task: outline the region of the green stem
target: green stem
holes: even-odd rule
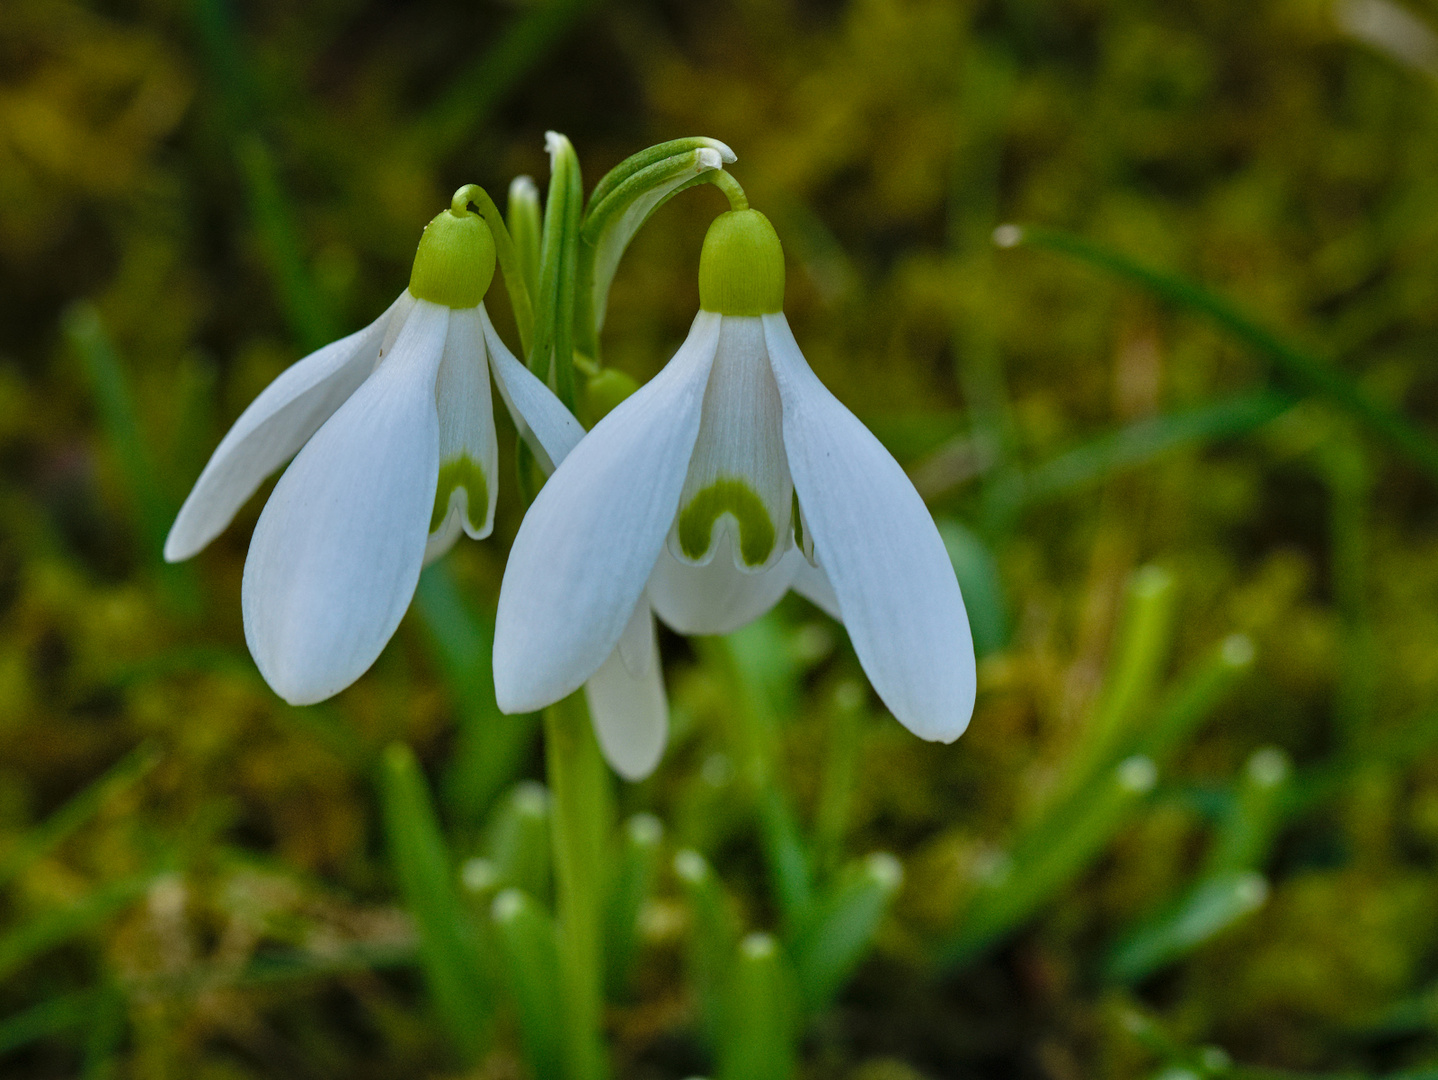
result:
[[[556,873],[558,928],[566,1018],[565,1053],[569,1080],[602,1080],[608,1074],[601,1037],[603,969],[601,925],[605,887],[604,875],[610,814],[606,772],[582,698],[576,694],[544,710],[548,780],[552,798],[552,835]]]
[[[746,194],[736,179],[723,168],[703,173],[700,178],[701,182],[708,182],[713,184],[721,190],[729,200],[732,211],[740,211],[749,209],[749,202]]]
[[[491,230],[494,239],[497,257],[510,297],[523,350],[528,354],[534,335],[534,311],[520,256],[496,204],[484,189],[473,183],[459,188],[453,196],[451,210],[456,213],[462,212],[472,203]]]

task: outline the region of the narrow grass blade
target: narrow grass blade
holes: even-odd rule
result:
[[[734,963],[728,995],[727,1017],[718,1050],[718,1080],[788,1080],[796,1074],[797,1019],[794,1015],[792,980],[786,968],[777,943],[770,935],[755,933],[741,941]]]
[[[1015,842],[1009,855],[995,860],[993,871],[958,916],[953,936],[936,951],[941,967],[952,967],[964,963],[991,947],[1041,909],[1056,893],[1086,869],[1157,780],[1157,770],[1215,708],[1252,664],[1254,648],[1248,638],[1233,634],[1171,692],[1122,751],[1130,756],[1056,804]]]
[[[1207,861],[1208,874],[1257,869],[1264,860],[1287,809],[1288,783],[1292,774],[1291,761],[1283,751],[1275,747],[1264,747],[1255,752],[1246,763],[1231,807],[1214,839]]]
[[[696,851],[685,849],[677,853],[674,862],[675,873],[683,888],[688,902],[690,921],[686,955],[686,977],[695,999],[700,1027],[711,1049],[719,1047],[726,1024],[724,1009],[733,960],[738,944],[738,925],[720,884],[706,860]]]
[[[497,105],[528,71],[553,49],[557,42],[596,0],[540,0],[510,22],[472,66],[460,73],[414,126],[414,144],[434,160],[444,160],[460,150],[472,134],[482,129]]]
[[[848,869],[831,893],[820,901],[802,931],[793,939],[790,948],[798,989],[806,1008],[814,1014],[827,1007],[868,952],[879,926],[903,881],[902,865],[892,854],[875,853]]]
[[[44,912],[21,923],[0,936],[0,980],[7,978],[31,959],[90,930],[125,908],[145,893],[156,878],[152,871],[100,885],[80,899],[64,907]]]
[[[791,932],[803,922],[813,895],[813,861],[778,776],[779,717],[791,715],[797,695],[798,672],[775,618],[759,619],[716,644],[717,658],[732,674],[735,684],[735,736],[742,776],[748,781],[754,802],[761,844],[786,927]]]
[[[142,433],[128,377],[96,309],[88,303],[79,303],[67,309],[63,321],[65,335],[80,361],[95,405],[105,445],[112,454],[133,513],[135,526],[149,564],[161,564],[161,554],[174,509],[163,495],[157,468]]]
[[[79,1080],[107,1080],[116,1075],[120,1048],[126,1031],[127,1021],[125,994],[117,985],[110,985],[97,994],[94,1008],[85,1034],[83,1062]]]
[[[995,231],[995,241],[1008,248],[1020,243],[1072,256],[1114,276],[1133,282],[1160,298],[1202,316],[1267,357],[1287,383],[1299,391],[1325,398],[1354,418],[1394,449],[1415,462],[1432,476],[1438,477],[1438,441],[1395,409],[1369,395],[1354,379],[1249,317],[1235,305],[1206,288],[1179,275],[1156,270],[1086,239],[1056,230],[1007,225]]]
[[[0,1020],[0,1056],[6,1055],[32,1042],[85,1026],[94,1014],[98,994],[93,990],[83,990],[50,998],[22,1011]]]
[[[507,716],[500,711],[495,701],[491,663],[494,617],[492,609],[476,612],[457,586],[451,569],[442,561],[425,569],[414,598],[433,656],[455,708],[458,731],[454,750],[443,777],[443,798],[454,819],[473,828],[479,824],[497,794],[517,777],[534,746],[539,721],[533,715]]]
[[[313,351],[338,337],[337,328],[315,284],[303,256],[299,230],[290,201],[284,189],[274,157],[266,143],[256,134],[241,134],[235,144],[237,162],[244,184],[248,206],[287,324],[306,352]]]
[[[446,845],[425,782],[412,751],[400,743],[388,747],[383,758],[381,792],[390,854],[406,903],[419,929],[421,958],[432,999],[455,1047],[466,1061],[476,1061],[487,1042],[492,1010],[488,978],[477,949],[475,928],[466,919],[459,898]]]
[[[970,903],[960,912],[954,935],[936,951],[941,965],[947,967],[958,965],[985,951],[1039,911],[1050,899],[1083,872],[1154,785],[1158,774],[1153,760],[1136,754],[1099,778],[1018,841],[1009,857],[997,860],[993,871]]]
[[[622,846],[608,900],[606,915],[606,984],[611,997],[622,997],[628,988],[638,949],[640,920],[645,905],[651,895],[659,866],[663,833],[662,823],[651,814],[642,813],[631,817],[625,826]]]
[[[953,519],[945,519],[938,523],[940,533],[959,582],[973,635],[976,654],[981,658],[998,651],[1007,644],[1009,633],[1008,604],[997,563],[988,547],[977,535]]]
[[[492,909],[492,916],[507,983],[517,1016],[525,1058],[536,1080],[564,1080],[565,1017],[556,931],[553,921],[533,899],[518,889],[507,889],[496,897]]]
[[[53,813],[41,824],[27,833],[17,845],[0,858],[0,887],[11,881],[55,848],[93,817],[114,797],[138,783],[160,760],[160,750],[154,743],[144,743],[128,754],[109,770]]]
[[[1129,984],[1140,981],[1209,940],[1262,906],[1270,892],[1263,875],[1250,871],[1223,871],[1201,881],[1177,903],[1128,933],[1113,946],[1103,963],[1103,976],[1110,981]]]
[[[1098,702],[1073,753],[1065,793],[1070,793],[1087,782],[1095,773],[1113,764],[1132,740],[1136,723],[1148,707],[1171,650],[1175,585],[1171,574],[1156,565],[1141,567],[1129,581],[1117,636],[1108,664]]]
[[[547,903],[551,895],[552,875],[551,799],[544,786],[529,780],[516,785],[497,811],[490,833],[489,857],[494,869],[496,886],[517,888],[542,903]]]
[[[1139,421],[1102,436],[1037,465],[1023,476],[1019,494],[1024,503],[1040,502],[1077,491],[1098,482],[1117,471],[1142,465],[1183,447],[1237,437],[1262,427],[1294,406],[1294,396],[1268,390],[1241,395]]]
[[[858,764],[867,690],[855,680],[846,680],[837,685],[832,696],[826,735],[828,740],[819,781],[818,801],[814,817],[813,844],[815,870],[824,875],[838,867],[850,821]]]
[[[1134,750],[1162,763],[1191,736],[1196,727],[1205,720],[1232,689],[1252,669],[1255,653],[1253,643],[1246,635],[1234,634],[1225,639],[1197,668],[1182,679],[1176,689],[1170,691],[1136,740]]]

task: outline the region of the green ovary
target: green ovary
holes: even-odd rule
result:
[[[452,491],[462,486],[467,494],[467,516],[470,527],[475,531],[481,531],[484,525],[488,507],[487,479],[481,469],[468,455],[461,455],[456,459],[446,462],[440,466],[434,506],[429,531],[434,532],[443,522],[448,512]]]
[[[761,565],[774,549],[776,530],[760,498],[745,481],[735,478],[720,478],[696,494],[680,513],[677,524],[680,548],[687,557],[698,561],[710,549],[714,523],[725,513],[731,514],[740,527],[740,556],[745,564],[752,567]]]

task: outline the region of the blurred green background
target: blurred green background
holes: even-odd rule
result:
[[[506,884],[548,905],[542,751],[534,718],[499,717],[488,681],[492,605],[522,505],[506,482],[492,539],[462,545],[426,574],[410,616],[372,671],[328,704],[289,709],[264,686],[243,647],[239,576],[260,497],[192,564],[164,567],[159,549],[174,512],[228,423],[280,370],[314,347],[371,321],[405,285],[418,233],[461,183],[482,183],[501,204],[513,174],[547,178],[543,131],[563,130],[579,150],[587,184],[648,143],[702,133],[736,149],[734,173],[781,233],[789,260],[788,316],[814,369],[910,469],[954,555],[982,659],[972,728],[951,747],[920,742],[883,713],[839,629],[798,598],[729,640],[662,638],[675,724],[667,758],[643,785],[614,784],[608,1033],[616,1077],[976,1078],[1438,1076],[1438,36],[1438,9],[1417,0],[1192,0],[514,1],[4,0],[0,4],[0,1075],[19,1078],[514,1077],[552,1075],[519,949],[489,907]],[[697,306],[697,249],[723,197],[704,186],[666,205],[632,245],[613,290],[604,359],[643,380],[677,347]],[[777,934],[781,970],[767,990],[733,943],[753,929]],[[443,896],[406,904],[427,851]],[[1050,228],[1007,250],[990,239],[1004,222]],[[499,285],[488,305],[513,348],[513,323]]]

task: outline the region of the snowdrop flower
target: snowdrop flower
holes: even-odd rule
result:
[[[497,442],[490,393],[491,374],[518,428],[546,469],[552,469],[582,437],[584,431],[549,389],[516,360],[498,337],[481,302],[495,271],[495,246],[489,227],[457,198],[455,207],[436,216],[422,235],[408,288],[374,323],[292,364],[246,409],[217,448],[179,512],[163,551],[169,562],[190,558],[224,529],[266,476],[295,455],[267,502],[252,536],[241,587],[245,638],[262,675],[281,697],[294,705],[318,702],[348,686],[369,668],[394,633],[411,600],[422,567],[448,550],[462,531],[478,540],[491,532],[497,491]]]
[[[506,566],[498,609],[493,665],[498,703],[506,711],[529,711],[570,694],[602,666],[639,650],[625,645],[648,625],[650,609],[683,634],[725,633],[764,613],[791,587],[841,619],[873,687],[895,717],[922,738],[950,742],[967,727],[975,696],[975,655],[959,586],[932,518],[902,469],[871,433],[818,381],[801,354],[782,311],[784,264],[778,237],[764,215],[746,208],[719,216],[706,237],[700,264],[701,307],[687,339],[662,372],[597,424],[545,485],[522,523]]]

